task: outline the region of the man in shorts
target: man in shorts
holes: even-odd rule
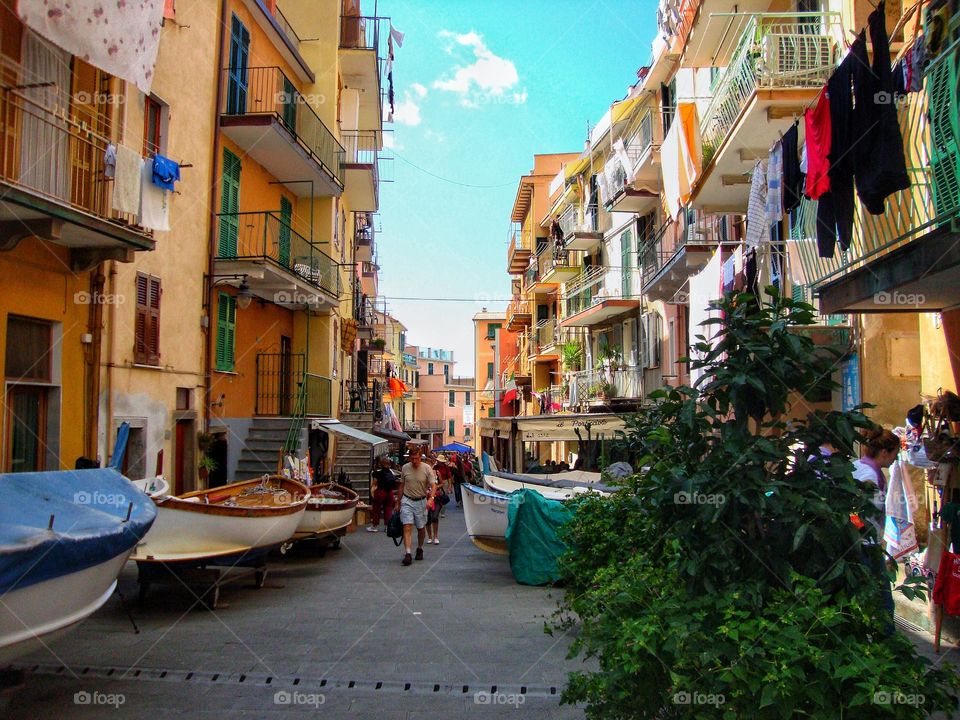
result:
[[[402,466],[397,496],[397,506],[403,526],[403,536],[405,551],[402,565],[409,566],[412,562],[411,554],[413,527],[417,527],[418,543],[415,560],[422,560],[427,516],[426,502],[433,493],[437,478],[430,466],[422,462],[421,451],[416,448],[410,451],[410,461]]]

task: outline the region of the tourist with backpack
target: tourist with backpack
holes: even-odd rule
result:
[[[399,511],[403,527],[403,539],[405,552],[401,565],[408,566],[412,564],[412,538],[414,526],[416,527],[418,539],[416,554],[416,560],[423,560],[423,545],[426,534],[427,510],[427,499],[433,495],[436,482],[436,477],[430,466],[423,462],[419,448],[415,448],[410,450],[410,461],[402,466],[395,510]]]

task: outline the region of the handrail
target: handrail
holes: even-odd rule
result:
[[[273,117],[292,135],[295,142],[299,145],[342,186],[341,166],[344,149],[313,108],[279,66],[248,67],[243,71],[227,68],[222,70],[223,94],[223,104],[220,110],[222,115],[230,117],[261,116],[265,115]]]

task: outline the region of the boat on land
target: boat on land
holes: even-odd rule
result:
[[[344,528],[352,521],[359,498],[358,494],[349,488],[332,482],[310,486],[310,494],[306,510],[296,530],[296,538],[302,538],[322,535],[335,532]]]
[[[146,494],[152,499],[156,500],[170,495],[170,486],[168,481],[163,476],[159,476],[137,480],[131,480],[132,484]]]
[[[0,474],[0,650],[0,665],[48,644],[99,609],[114,593],[118,576],[136,544],[148,533],[157,516],[157,507],[146,495],[132,487],[129,480],[112,468]]]
[[[158,514],[154,526],[135,550],[131,559],[141,562],[187,562],[200,563],[252,555],[277,547],[291,539],[296,532],[306,512],[311,493],[305,485],[282,476],[265,476],[260,478],[156,500]]]
[[[466,483],[461,486],[464,498],[463,508],[467,530],[472,542],[480,549],[491,553],[503,555],[507,555],[506,536],[508,521],[508,508],[510,500],[507,494]]]
[[[539,475],[535,474],[517,474],[491,470],[484,475],[484,483],[490,491],[506,494],[523,489],[535,490],[548,499],[563,500],[572,498],[580,494],[592,491],[604,494],[612,493],[615,489],[600,482],[601,477],[600,473],[577,471]]]

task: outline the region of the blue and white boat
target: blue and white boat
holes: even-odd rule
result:
[[[509,495],[470,484],[463,484],[462,488],[464,497],[464,514],[468,534],[475,545],[484,551],[503,555],[507,554],[506,541],[506,533],[508,522],[507,509],[509,505]]]
[[[113,468],[66,471],[0,474],[0,664],[43,646],[87,617],[103,605],[114,592],[118,576],[129,556],[155,521],[157,510],[153,501]]]

